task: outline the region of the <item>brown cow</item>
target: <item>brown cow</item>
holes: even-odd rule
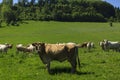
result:
[[[68,44],[70,43],[66,44],[65,43],[63,44],[53,44],[39,43],[33,43],[33,44],[36,48],[36,49],[38,52],[39,56],[44,64],[46,64],[46,69],[47,67],[48,72],[50,72],[50,62],[54,60],[60,61],[61,62],[67,60],[69,61],[72,67],[71,71],[73,74],[76,70],[76,66],[77,64],[76,57],[78,60],[78,64],[80,68],[80,63],[78,55],[78,47],[77,47],[73,44]]]

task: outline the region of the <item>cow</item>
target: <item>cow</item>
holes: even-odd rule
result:
[[[14,46],[12,44],[8,44],[6,43],[4,44],[0,44],[0,52],[2,53],[3,52],[7,54],[8,49],[10,49]]]
[[[16,49],[17,49],[16,53],[23,52],[24,53],[28,52],[29,53],[33,53],[35,51],[35,47],[31,44],[30,44],[27,46],[23,46],[23,44],[18,44],[17,46],[16,44]]]
[[[35,47],[31,44],[29,44],[26,48],[30,51],[28,52],[32,52],[30,53],[35,52]]]
[[[71,71],[72,73],[76,72],[76,68],[77,62],[78,59],[78,64],[80,68],[80,61],[78,55],[78,47],[75,46],[75,44],[68,43],[52,44],[43,43],[39,42],[40,43],[33,43],[32,45],[36,47],[37,53],[38,53],[41,60],[42,60],[43,64],[46,64],[46,67],[49,73],[51,72],[50,69],[50,62],[54,60],[61,62],[66,61],[64,60],[68,60],[70,63],[72,67]]]
[[[16,53],[23,52],[23,53],[27,51],[25,46],[22,45],[24,44],[18,44],[17,46],[16,44],[16,49],[17,49]]]
[[[93,48],[95,48],[94,43],[93,42],[88,42],[87,45],[88,52],[89,51]]]
[[[83,42],[85,43],[82,43],[80,47],[83,48],[87,48],[87,46],[88,42]]]
[[[111,49],[114,51],[119,52],[120,50],[120,43],[117,41],[112,42],[114,41],[112,41],[104,40],[104,46],[105,50],[109,51]]]
[[[94,43],[92,42],[85,42],[81,44],[80,48],[87,48],[88,52],[89,51],[93,48],[95,48]]]

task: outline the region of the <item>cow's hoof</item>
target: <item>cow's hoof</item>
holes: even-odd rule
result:
[[[75,70],[71,70],[71,73],[74,74],[75,74],[76,71]]]
[[[49,74],[53,74],[53,72],[52,71],[48,71]]]

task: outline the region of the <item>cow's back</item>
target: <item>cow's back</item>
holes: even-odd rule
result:
[[[66,60],[68,51],[67,50],[66,46],[65,45],[53,44],[46,44],[45,47],[46,56],[51,60],[63,61]]]
[[[64,51],[65,49],[65,45],[53,44],[47,44],[45,47],[46,54],[47,53],[51,53],[56,54]]]

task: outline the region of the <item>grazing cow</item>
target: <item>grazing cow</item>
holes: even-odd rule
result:
[[[90,49],[94,48],[94,43],[93,42],[89,42],[88,41],[87,46],[88,51],[90,51]]]
[[[30,52],[35,52],[35,47],[31,44],[30,44],[26,47],[29,51]]]
[[[87,46],[88,42],[83,42],[85,43],[82,43],[80,47],[83,48],[87,48]]]
[[[27,46],[23,46],[23,44],[19,44],[16,46],[17,52],[17,53],[22,52],[24,53],[27,52],[31,53],[35,51],[35,47],[31,44]]]
[[[16,44],[16,49],[17,49],[16,53],[22,52],[26,52],[26,47],[22,45],[24,44],[18,44],[17,46]]]
[[[11,44],[6,44],[8,43],[4,44],[0,44],[0,52],[2,52],[7,53],[8,49],[10,49],[14,46]]]
[[[89,51],[93,48],[94,48],[94,43],[92,42],[84,42],[83,45],[82,43],[80,47],[83,48],[87,48],[88,52]]]
[[[120,43],[117,41],[113,42],[113,41],[104,40],[104,46],[105,50],[109,51],[111,49],[114,51],[119,52],[120,50]]]
[[[23,44],[20,44],[16,45],[16,47],[20,47],[24,45]]]
[[[62,43],[58,44],[53,44],[39,43],[33,43],[33,46],[35,46],[37,51],[38,51],[39,56],[44,64],[46,64],[46,69],[47,67],[48,72],[50,72],[50,62],[54,60],[60,61],[61,62],[67,60],[69,61],[72,67],[71,73],[72,72],[73,74],[76,70],[76,66],[77,64],[76,57],[78,59],[78,63],[80,68],[80,63],[78,55],[78,47],[74,46],[76,45],[71,43],[64,44],[66,43],[60,44]]]

